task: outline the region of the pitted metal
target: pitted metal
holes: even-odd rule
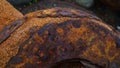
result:
[[[109,67],[119,68],[120,66],[120,47],[120,33],[110,26],[106,24],[100,19],[96,16],[84,10],[80,10],[67,8],[61,8],[57,7],[55,8],[54,8],[43,10],[38,11],[27,14],[24,17],[14,21],[8,25],[4,26],[3,30],[0,33],[0,66],[3,68],[53,68],[57,67],[62,68],[67,68],[65,67],[74,68],[76,67],[81,68],[111,68]]]

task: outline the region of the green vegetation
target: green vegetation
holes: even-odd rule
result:
[[[38,0],[31,0],[29,3],[30,5],[35,2],[38,2]]]

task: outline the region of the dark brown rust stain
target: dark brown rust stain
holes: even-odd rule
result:
[[[9,38],[10,35],[18,28],[25,22],[25,18],[21,19],[15,21],[11,24],[5,27],[0,33],[0,44],[6,40],[8,38]]]
[[[56,23],[47,24],[39,30],[33,34],[32,32],[31,36],[30,39],[29,39],[23,43],[19,50],[18,54],[9,61],[6,67],[13,68],[17,67],[28,68],[33,67],[38,68],[36,67],[43,68],[50,68],[51,66],[52,65],[58,62],[63,61],[66,59],[78,58],[82,58],[79,56],[81,55],[89,48],[94,44],[88,45],[89,41],[85,40],[84,41],[84,37],[82,38],[83,35],[85,35],[86,34],[82,34],[80,36],[80,31],[74,32],[75,31],[82,28],[81,26],[82,26],[87,23],[79,21],[80,20],[69,20],[58,24]],[[100,30],[101,30],[106,34],[109,34],[104,32],[106,32],[108,30],[97,25],[94,25],[92,28],[91,25],[88,26],[88,24],[84,27],[88,27],[87,29],[91,28],[90,27],[93,29],[90,31],[85,31],[87,34],[87,32],[91,34],[91,32],[94,32],[99,36],[100,33],[95,31]],[[91,61],[90,64],[86,58],[86,61],[82,61],[81,59],[79,64],[77,61],[78,65],[79,65],[84,68],[87,66],[90,68],[102,68],[97,64],[93,64]],[[67,61],[65,61],[66,64],[70,66],[70,65],[74,66],[78,66],[76,65],[67,63]],[[22,62],[20,63],[13,60],[15,59]],[[73,24],[77,24],[80,26],[76,28],[76,25]],[[19,57],[20,57],[25,61],[21,61]],[[62,67],[63,66],[64,68],[64,64],[60,66]],[[92,55],[97,56],[97,55],[92,54]],[[98,40],[94,40],[95,42]],[[70,61],[74,63],[76,62]],[[78,34],[78,37],[74,37],[77,36]],[[98,36],[96,39],[99,38]],[[71,35],[72,33],[73,37]],[[104,68],[104,67],[105,66],[101,67]],[[104,36],[103,34],[102,36]],[[52,67],[54,68],[54,66]],[[24,65],[21,65],[22,64]]]
[[[37,65],[29,63],[27,63],[21,68],[39,68]]]
[[[35,64],[40,66],[42,68],[46,68],[48,67],[57,60],[62,60],[62,58],[66,59],[67,58],[74,57],[74,55],[76,56],[80,54],[82,54],[83,51],[86,50],[85,44],[86,46],[85,42],[83,42],[79,39],[75,41],[79,44],[76,44],[67,40],[67,38],[65,39],[66,34],[69,34],[68,33],[69,31],[70,33],[72,28],[77,28],[73,25],[76,21],[74,20],[70,20],[59,24],[53,23],[54,24],[45,25],[44,27],[39,30],[38,31],[38,32],[33,35],[32,34],[31,40],[25,41],[28,43],[24,43],[20,49],[21,49],[23,50],[19,50],[18,54],[16,55],[19,56],[20,56],[24,59],[23,60],[29,59],[28,60],[21,63],[25,63],[31,62],[31,64]],[[19,66],[20,63],[11,63],[15,61],[13,60],[12,59],[16,59],[17,57],[16,56],[12,58],[10,62],[8,63],[7,67],[12,67],[14,68],[15,66]],[[59,34],[57,30],[58,29],[60,28],[64,30],[61,32],[67,33],[65,34],[61,35],[60,36],[60,32]],[[65,32],[64,28],[69,28],[65,26],[71,26],[68,31],[67,29]],[[26,67],[26,64],[22,66],[20,67]],[[83,24],[79,21],[77,21],[78,23]],[[41,40],[43,40],[43,42],[39,42]],[[44,32],[48,32],[47,34]],[[38,39],[39,41],[37,41]],[[37,58],[34,58],[35,57]],[[35,59],[32,59],[33,58]]]
[[[60,18],[65,17],[78,18],[88,18],[97,20],[102,21],[101,19],[96,16],[92,13],[89,12],[88,14],[86,9],[86,13],[85,11],[84,13],[85,9],[83,10],[72,9],[68,8],[64,8],[56,7],[57,8],[45,9],[47,10],[42,10],[25,15],[28,17],[42,18],[50,17],[51,18]],[[30,15],[30,16],[29,17],[29,15]]]
[[[76,28],[80,28],[81,24],[82,23],[78,23],[78,21],[73,21],[75,22],[71,24]],[[80,22],[81,22],[81,21],[80,20]]]
[[[107,29],[103,27],[98,24],[94,24],[93,26],[91,25],[95,22],[82,22],[79,20],[67,20],[67,21],[59,23],[51,23],[47,24],[37,31],[31,34],[31,37],[26,41],[22,44],[17,55],[12,58],[11,59],[8,63],[6,67],[13,68],[17,68],[15,67],[21,68],[19,67],[26,68],[32,67],[37,68],[50,68],[51,66],[52,65],[58,62],[63,61],[67,59],[77,58],[81,58],[80,55],[81,57],[84,53],[86,51],[95,44],[97,45],[95,46],[102,45],[97,42],[99,41],[103,41],[104,45],[106,45],[105,43],[109,36],[112,36],[112,33]],[[87,66],[90,68],[105,68],[105,66],[103,64],[102,66],[96,63],[94,65],[92,61],[88,62],[90,60],[86,59],[87,61],[84,61],[80,60],[80,63],[77,64],[84,68]],[[90,56],[95,57],[99,56],[95,54],[94,54],[91,50],[90,52]],[[66,65],[72,65],[71,67],[74,66],[78,66],[73,64],[69,64],[69,63]],[[15,59],[22,62],[15,62],[14,59]],[[113,53],[108,56],[114,56],[114,54]],[[25,61],[21,61],[19,57],[20,57]],[[103,51],[105,51],[105,47],[102,47],[103,49]],[[92,34],[97,36],[90,37],[92,36]],[[82,31],[81,33],[81,30],[86,30],[84,32]],[[63,68],[65,64],[64,64],[60,66],[62,67],[63,65]],[[105,52],[101,52],[101,53],[105,54]],[[100,52],[101,50],[101,48],[100,47]],[[100,32],[102,31],[103,33]],[[76,25],[77,23],[77,27]],[[83,28],[84,25],[84,29]],[[109,53],[111,53],[110,51]],[[65,63],[67,63],[66,61]],[[52,67],[54,68],[54,66]],[[111,37],[110,38],[111,40]],[[104,39],[105,38],[107,39]]]
[[[34,30],[31,30],[30,38],[25,41],[21,44],[18,52],[16,56],[12,57],[10,61],[7,63],[6,68],[31,68],[29,67],[36,68],[50,68],[54,64],[58,63],[64,60],[67,65],[67,59],[80,58],[78,59],[83,58],[87,60],[83,61],[82,59],[77,61],[78,65],[79,65],[84,68],[84,67],[88,66],[90,68],[105,68],[106,66],[107,65],[101,63],[107,63],[107,61],[115,62],[113,61],[114,57],[117,58],[115,54],[119,52],[115,51],[114,49],[115,49],[114,45],[117,45],[113,42],[115,42],[116,38],[114,38],[114,36],[118,36],[112,33],[112,31],[108,30],[106,27],[102,26],[95,22],[90,21],[91,19],[94,20],[99,21],[101,20],[96,20],[94,16],[90,17],[89,15],[84,14],[80,18],[78,13],[78,18],[76,19],[71,16],[74,14],[66,15],[71,19],[69,20],[58,23],[55,22],[49,23],[43,26],[38,30],[37,31],[33,29]],[[58,13],[58,16],[55,16],[56,18],[54,19],[61,17],[67,17],[65,16],[63,11],[58,11],[63,13],[61,14]],[[45,14],[45,15],[49,15],[45,17],[55,18],[54,17],[54,14],[52,17],[51,11],[51,15],[50,17],[49,14]],[[114,51],[112,52],[110,52],[111,47]],[[38,13],[38,16],[40,16],[44,15],[44,14],[40,15]],[[118,45],[119,45],[118,41],[120,40],[118,39],[117,44]],[[66,14],[69,11],[65,11]],[[71,61],[69,61],[75,63],[77,62]],[[69,66],[72,65],[68,63]],[[109,53],[112,53],[110,56]],[[15,60],[18,60],[16,63]],[[120,63],[116,63],[114,64],[118,64]],[[64,66],[64,64],[60,66]],[[56,11],[53,12],[57,12],[57,9]],[[74,67],[75,65],[73,64]],[[108,65],[110,66],[109,63]],[[97,58],[97,62],[96,60]],[[111,60],[112,58],[113,60]],[[102,49],[99,49],[100,48]],[[104,52],[101,52],[102,51]],[[81,62],[78,62],[79,61]]]
[[[120,48],[120,37],[119,39],[117,36],[116,41],[117,48]]]
[[[88,23],[86,23],[86,26],[88,26],[88,28],[90,28],[90,30],[91,30],[97,34],[99,34],[100,36],[102,36],[102,33],[101,32],[103,32],[104,35],[104,37],[109,33],[111,32],[106,28],[105,27],[101,27],[99,24],[94,24],[95,22],[89,21]],[[93,24],[94,24],[94,25]]]
[[[22,58],[18,56],[18,58],[16,55],[16,57],[10,60],[10,61],[14,61],[11,63],[9,64],[18,64],[23,62],[23,58]]]
[[[103,27],[100,26],[99,24],[94,24],[95,23],[90,21],[86,25],[88,26],[88,28],[90,28],[90,30],[91,30],[97,34],[101,36],[103,36],[101,38],[105,38],[107,34],[109,34],[115,38],[115,41],[116,41],[116,48],[119,48],[120,47],[120,37],[119,37],[119,32],[117,31],[114,28],[112,29],[115,32],[109,31],[107,28]],[[118,35],[116,36],[116,32]],[[93,25],[94,24],[94,25]]]
[[[114,31],[114,28],[112,29],[114,32],[110,31],[106,28],[105,27],[101,27],[99,24],[95,24],[93,25],[94,22],[89,22],[89,25],[87,22],[88,26],[87,24],[88,28],[89,28],[94,32],[97,34],[99,34],[99,35],[104,37],[105,38],[107,34],[109,34],[115,38],[116,44],[116,48],[119,48],[120,46],[120,40],[119,33],[117,33],[115,29]],[[119,35],[117,36],[116,37],[116,33]]]

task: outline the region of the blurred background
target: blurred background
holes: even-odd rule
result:
[[[96,15],[108,24],[112,26],[119,31],[120,31],[120,0],[6,0],[8,1],[17,9],[24,14],[38,10],[50,8],[55,7],[64,7],[78,9],[82,9],[89,12],[94,14]]]

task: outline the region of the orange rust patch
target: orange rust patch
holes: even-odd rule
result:
[[[64,30],[61,28],[57,28],[57,30],[56,31],[60,34],[58,35],[62,35],[60,36],[64,35]]]
[[[64,8],[65,12],[58,9],[57,10],[53,9],[53,12],[51,8],[48,13],[43,11],[45,14],[41,14],[41,16],[44,15],[49,14],[49,15],[43,18],[40,17],[34,18],[38,13],[33,13],[33,17],[29,17],[29,14],[27,20],[21,27],[16,30],[11,35],[5,42],[1,44],[1,48],[4,47],[2,53],[0,54],[4,53],[4,49],[9,53],[13,52],[14,54],[7,54],[7,58],[4,54],[1,56],[0,57],[5,57],[5,59],[7,59],[4,64],[14,55],[13,59],[15,58],[18,62],[19,61],[19,57],[23,58],[23,63],[25,64],[21,66],[18,68],[22,67],[25,68],[28,66],[33,67],[31,68],[36,68],[36,66],[38,66],[42,68],[48,68],[53,64],[62,60],[64,60],[74,58],[82,58],[87,60],[85,61],[90,61],[88,64],[92,63],[94,67],[96,65],[99,67],[98,65],[105,66],[105,63],[109,62],[113,62],[115,59],[116,58],[120,58],[115,56],[114,57],[115,51],[117,55],[119,52],[115,50],[117,50],[116,45],[115,36],[119,36],[117,35],[115,35],[111,32],[114,32],[111,27],[107,26],[105,25],[107,24],[100,24],[102,23],[100,20],[96,19],[96,17],[89,14],[85,13],[82,11],[85,14],[81,14],[81,11],[77,11],[78,13],[77,15],[74,13],[65,9]],[[7,67],[11,68],[19,66],[20,63],[18,63],[13,60],[11,60],[7,63]],[[13,48],[19,48],[20,45],[20,48],[17,54],[15,56],[16,52],[18,50]],[[34,26],[35,28],[37,26],[39,29],[34,30]],[[57,13],[55,14],[51,14],[52,12]],[[61,14],[57,14],[58,11]],[[111,49],[113,50],[111,53]],[[33,30],[30,29],[33,28]],[[2,59],[1,59],[2,61],[4,60]],[[70,13],[65,13],[68,12]],[[75,16],[74,18],[72,17]],[[84,63],[87,64],[86,62]]]
[[[115,41],[112,37],[112,36],[108,34],[105,39],[106,41],[105,40],[106,45],[105,54],[106,52],[106,57],[111,63],[116,57],[117,56],[119,55],[117,51],[116,50],[116,46]]]
[[[5,0],[0,0],[0,31],[7,25],[11,24],[12,22],[23,17],[24,16],[11,5]]]
[[[41,37],[36,33],[34,36],[35,40],[41,44],[45,42],[44,41],[42,38],[43,37]]]

